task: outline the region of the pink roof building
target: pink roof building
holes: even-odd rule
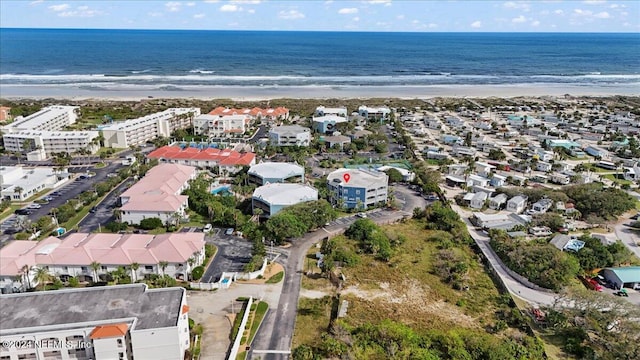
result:
[[[242,153],[229,149],[223,149],[207,148],[203,149],[188,147],[183,149],[178,146],[164,146],[153,151],[146,156],[150,159],[157,159],[161,162],[180,164],[202,167],[212,167],[217,166],[224,168],[230,172],[234,172],[240,169],[244,166],[250,166],[255,164],[255,154],[250,152]]]
[[[189,181],[195,178],[197,174],[196,168],[189,166],[165,163],[157,166],[148,171],[144,177],[120,196],[121,204],[121,221],[137,225],[142,219],[156,217],[160,218],[164,222],[173,219],[174,215],[185,216],[185,211],[188,206],[188,197],[180,194],[189,186]]]
[[[204,233],[170,233],[158,235],[136,234],[74,233],[63,239],[49,237],[39,242],[29,241],[12,241],[0,250],[0,278],[3,284],[8,280],[23,275],[22,267],[47,267],[52,275],[69,275],[74,276],[81,275],[83,271],[89,274],[91,264],[97,261],[104,269],[114,270],[119,266],[127,266],[137,262],[142,267],[151,266],[157,271],[158,264],[162,261],[172,264],[167,271],[167,275],[175,275],[192,267],[188,263],[190,258],[195,260],[194,266],[201,264],[204,258],[204,250],[205,244]],[[71,273],[75,267],[77,273]]]

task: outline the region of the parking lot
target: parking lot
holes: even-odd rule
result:
[[[223,229],[214,228],[210,235],[206,237],[206,241],[215,245],[219,249],[215,257],[203,276],[201,281],[206,282],[215,282],[219,280],[223,272],[242,272],[246,264],[250,262],[251,258],[252,245],[250,241],[236,236],[225,235]]]

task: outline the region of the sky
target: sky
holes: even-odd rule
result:
[[[0,5],[0,28],[89,28],[112,29],[185,29],[208,30],[290,30],[313,31],[368,31],[445,32],[640,32],[640,1],[634,0],[603,1],[599,0],[581,1],[441,1],[397,0],[333,1],[237,0],[137,1],[115,0],[110,1],[44,0],[27,1],[13,0],[1,0]]]

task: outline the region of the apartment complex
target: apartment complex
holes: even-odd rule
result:
[[[10,107],[0,106],[0,122],[4,122],[8,121],[12,119],[12,116],[10,112],[11,108]]]
[[[2,323],[0,330],[0,359],[6,360],[29,359],[42,360],[49,359],[106,360],[131,359],[182,360],[190,344],[188,317],[189,307],[186,300],[186,289],[177,287],[157,289],[150,289],[144,284],[124,285],[0,295],[0,316]]]
[[[212,115],[206,114],[198,116],[194,120],[194,133],[197,135],[206,135],[210,137],[217,137],[235,135],[243,135],[251,121],[250,117],[242,114],[236,115]]]
[[[204,148],[187,147],[183,149],[179,146],[164,146],[153,151],[147,155],[147,159],[158,159],[160,163],[171,163],[180,164],[205,168],[213,168],[217,166],[220,173],[232,174],[242,169],[243,166],[251,166],[255,164],[255,154],[248,152],[241,153],[230,149]]]
[[[284,120],[289,118],[289,110],[283,107],[271,108],[263,108],[255,107],[250,109],[248,108],[241,109],[218,107],[208,113],[209,115],[216,116],[242,115],[247,116],[252,120],[270,120],[268,121]]]
[[[249,182],[259,185],[263,185],[271,183],[304,183],[305,168],[300,165],[293,163],[264,162],[251,166],[249,170],[248,169]]]
[[[156,113],[135,119],[115,123],[101,128],[104,138],[104,144],[106,147],[119,148],[125,148],[140,145],[159,137],[170,137],[173,131],[191,126],[192,120],[200,114],[200,108],[171,108],[164,111]]]
[[[6,151],[26,153],[28,160],[33,161],[43,160],[50,157],[54,153],[64,153],[73,154],[81,151],[85,151],[93,154],[98,150],[100,146],[97,140],[99,137],[99,131],[46,131],[26,130],[7,134],[3,136]]]
[[[308,128],[297,125],[288,125],[284,126],[273,127],[269,132],[269,136],[270,144],[276,146],[309,146],[312,138],[310,129]]]
[[[4,133],[8,133],[17,132],[25,130],[54,131],[63,129],[67,126],[75,123],[77,118],[77,112],[78,107],[72,106],[66,106],[57,105],[46,107],[37,112],[26,117],[17,117],[14,122],[2,128]]]
[[[139,224],[144,218],[159,218],[164,223],[170,223],[174,224],[185,217],[188,206],[188,196],[180,194],[189,187],[189,181],[197,177],[197,171],[195,167],[177,164],[160,164],[149,170],[143,178],[130,188],[120,195],[120,202],[122,206],[120,210],[121,221],[131,224]]]
[[[284,208],[290,206],[305,202],[318,200],[318,192],[315,188],[302,184],[280,183],[273,183],[258,187],[254,192],[252,198],[252,210],[255,215],[256,209],[260,209],[262,216],[267,217],[273,216]]]
[[[84,233],[72,233],[63,239],[50,237],[38,242],[13,240],[0,249],[0,286],[4,292],[12,292],[15,288],[19,291],[37,286],[35,276],[37,268],[44,268],[51,274],[65,281],[74,276],[81,282],[93,282],[104,280],[110,272],[116,271],[120,267],[127,267],[132,280],[136,281],[152,275],[165,275],[185,280],[195,266],[201,265],[204,260],[205,242],[203,233],[171,233],[156,235],[136,234]],[[94,270],[90,265],[95,262],[100,267]],[[164,261],[168,262],[164,270],[159,264]],[[139,264],[136,270],[130,268],[133,263]]]
[[[60,131],[66,127],[75,123],[77,118],[77,106],[61,106],[57,105],[44,108],[37,112],[26,117],[19,117],[11,124],[2,127],[4,146],[7,151],[22,153],[27,155],[28,160],[37,161],[46,159],[53,153],[74,153],[80,150],[95,153],[99,147],[95,140],[100,134],[96,131]]]
[[[348,169],[342,168],[330,173],[327,178],[327,183],[328,189],[331,195],[331,202],[335,205],[346,208],[366,209],[368,207],[386,203],[388,192],[388,175],[382,172],[359,169]]]

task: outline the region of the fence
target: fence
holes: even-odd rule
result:
[[[236,272],[232,273],[227,272],[223,272],[220,278],[220,280],[214,283],[202,282],[190,282],[190,289],[207,290],[214,290],[222,288],[228,288],[232,282],[239,280],[252,280],[264,275],[267,265],[267,259],[265,258],[262,266],[259,270],[252,272],[240,273]]]
[[[253,298],[250,296],[240,325],[235,339],[234,340],[233,345],[229,353],[227,359],[234,360],[236,359],[238,354],[241,342],[247,322],[251,311],[250,312],[253,301]]]

